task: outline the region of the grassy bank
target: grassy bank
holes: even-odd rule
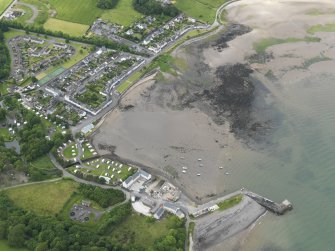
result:
[[[225,210],[229,208],[233,207],[241,202],[243,198],[243,195],[239,194],[241,195],[237,195],[230,198],[219,203],[218,202],[219,210]]]

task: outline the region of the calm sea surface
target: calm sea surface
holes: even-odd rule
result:
[[[286,198],[294,204],[294,210],[283,217],[276,216],[269,214],[261,219],[248,237],[244,250],[250,251],[269,250],[330,251],[335,250],[335,76],[325,75],[319,75],[312,78],[287,85],[276,86],[280,99],[267,100],[272,103],[281,122],[274,134],[270,135],[269,144],[258,154],[236,158],[233,163],[232,180],[230,186],[231,190],[237,189],[242,186],[279,202]]]

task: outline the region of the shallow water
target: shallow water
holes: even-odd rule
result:
[[[294,204],[294,210],[283,217],[274,216],[269,214],[259,222],[249,236],[243,250],[253,251],[264,250],[288,250],[321,251],[334,250],[335,238],[334,239],[335,223],[334,213],[335,203],[335,133],[334,129],[335,123],[335,101],[334,97],[335,89],[335,74],[333,75],[320,75],[294,83],[279,90],[282,100],[274,99],[275,105],[279,112],[281,123],[275,133],[270,137],[268,146],[259,153],[248,156],[239,155],[235,157],[232,180],[229,186],[232,191],[242,186],[279,202],[286,198]]]

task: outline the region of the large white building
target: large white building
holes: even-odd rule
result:
[[[152,178],[151,174],[148,173],[144,171],[140,170],[138,171],[133,175],[129,177],[124,181],[123,182],[123,186],[124,188],[128,188],[132,186],[132,184],[138,180],[139,178],[143,178],[148,181],[149,180]]]

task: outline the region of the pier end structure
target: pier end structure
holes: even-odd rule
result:
[[[278,215],[282,215],[289,211],[293,209],[293,206],[291,202],[286,199],[282,202],[281,203],[277,203],[264,197],[254,193],[250,192],[245,192],[245,195],[249,197],[268,210]]]

